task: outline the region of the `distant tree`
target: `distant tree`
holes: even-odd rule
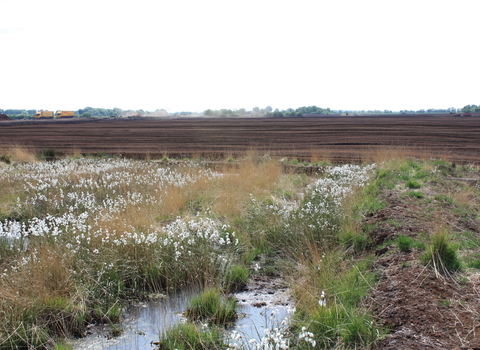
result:
[[[274,112],[272,114],[273,117],[284,117],[284,114],[277,109],[279,108],[276,108]]]
[[[291,109],[293,108],[288,108],[288,109],[284,111],[285,116],[290,117],[295,117],[297,116],[295,110]]]
[[[466,113],[473,113],[480,112],[480,104],[479,106],[473,105],[465,105],[461,110],[461,112]]]
[[[260,114],[260,108],[259,107],[255,107],[251,110],[256,114]]]
[[[273,110],[274,109],[270,106],[268,106],[265,108],[265,112],[272,112]]]

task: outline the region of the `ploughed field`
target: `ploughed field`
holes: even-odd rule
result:
[[[368,159],[377,152],[383,152],[388,149],[402,150],[410,154],[447,158],[452,161],[463,162],[477,161],[480,157],[480,117],[456,117],[448,115],[395,115],[389,116],[274,118],[213,119],[206,118],[170,119],[136,118],[82,119],[10,121],[0,121],[0,146],[20,146],[37,150],[53,148],[60,154],[70,152],[120,154],[125,156],[142,157],[147,154],[152,157],[197,157],[201,156],[216,157],[234,156],[252,148],[274,156],[308,159],[315,153],[339,162],[349,162]]]

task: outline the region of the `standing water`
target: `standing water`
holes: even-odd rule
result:
[[[95,326],[90,328],[90,334],[83,338],[75,340],[71,344],[75,350],[154,350],[161,334],[184,319],[182,315],[194,293],[180,293],[173,295],[165,296],[131,306],[126,311],[122,324],[123,334],[111,338],[109,326]],[[267,279],[259,276],[249,283],[247,290],[235,294],[238,302],[238,308],[239,318],[229,332],[235,331],[241,334],[245,340],[255,339],[259,341],[263,336],[266,328],[272,327],[272,323],[279,324],[289,316],[289,312],[294,306],[287,289],[280,279]]]

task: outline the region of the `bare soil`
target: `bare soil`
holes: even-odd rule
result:
[[[375,349],[480,349],[480,274],[479,270],[471,269],[458,274],[441,274],[435,271],[432,266],[421,264],[419,258],[422,251],[414,249],[408,252],[400,252],[394,244],[388,244],[383,248],[377,248],[376,254],[380,257],[376,260],[374,268],[381,276],[366,303],[381,324],[390,329],[390,333],[376,345]],[[433,232],[439,224],[447,225],[458,237],[467,230],[477,236],[480,234],[480,223],[477,215],[460,214],[437,200],[430,200],[447,189],[441,184],[431,184],[421,191],[427,194],[423,200],[404,196],[399,189],[389,191],[384,195],[387,206],[375,215],[365,219],[365,223],[377,226],[370,234],[374,245],[385,243],[401,234],[422,240]]]
[[[462,118],[445,115],[431,115],[419,116],[398,115],[394,116],[329,117],[214,119],[203,118],[177,119],[146,118],[133,120],[125,118],[79,118],[55,120],[10,120],[0,121],[0,147],[20,146],[35,150],[53,148],[60,154],[68,154],[75,150],[84,153],[104,153],[143,158],[147,153],[151,158],[166,157],[194,157],[198,156],[223,157],[239,155],[252,148],[272,156],[291,157],[308,160],[315,154],[336,162],[349,162],[368,159],[376,152],[383,152],[388,148],[403,150],[411,154],[416,152],[426,156],[442,157],[457,162],[474,162],[480,159],[480,117]]]

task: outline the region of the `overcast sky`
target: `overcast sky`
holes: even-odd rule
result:
[[[293,1],[269,0],[188,0],[0,0],[0,108],[75,110],[86,107],[182,111],[228,108],[232,109],[270,106],[281,109],[312,105],[335,109],[409,109],[461,107],[467,104],[480,104],[479,22],[480,0],[377,0],[297,0]]]

